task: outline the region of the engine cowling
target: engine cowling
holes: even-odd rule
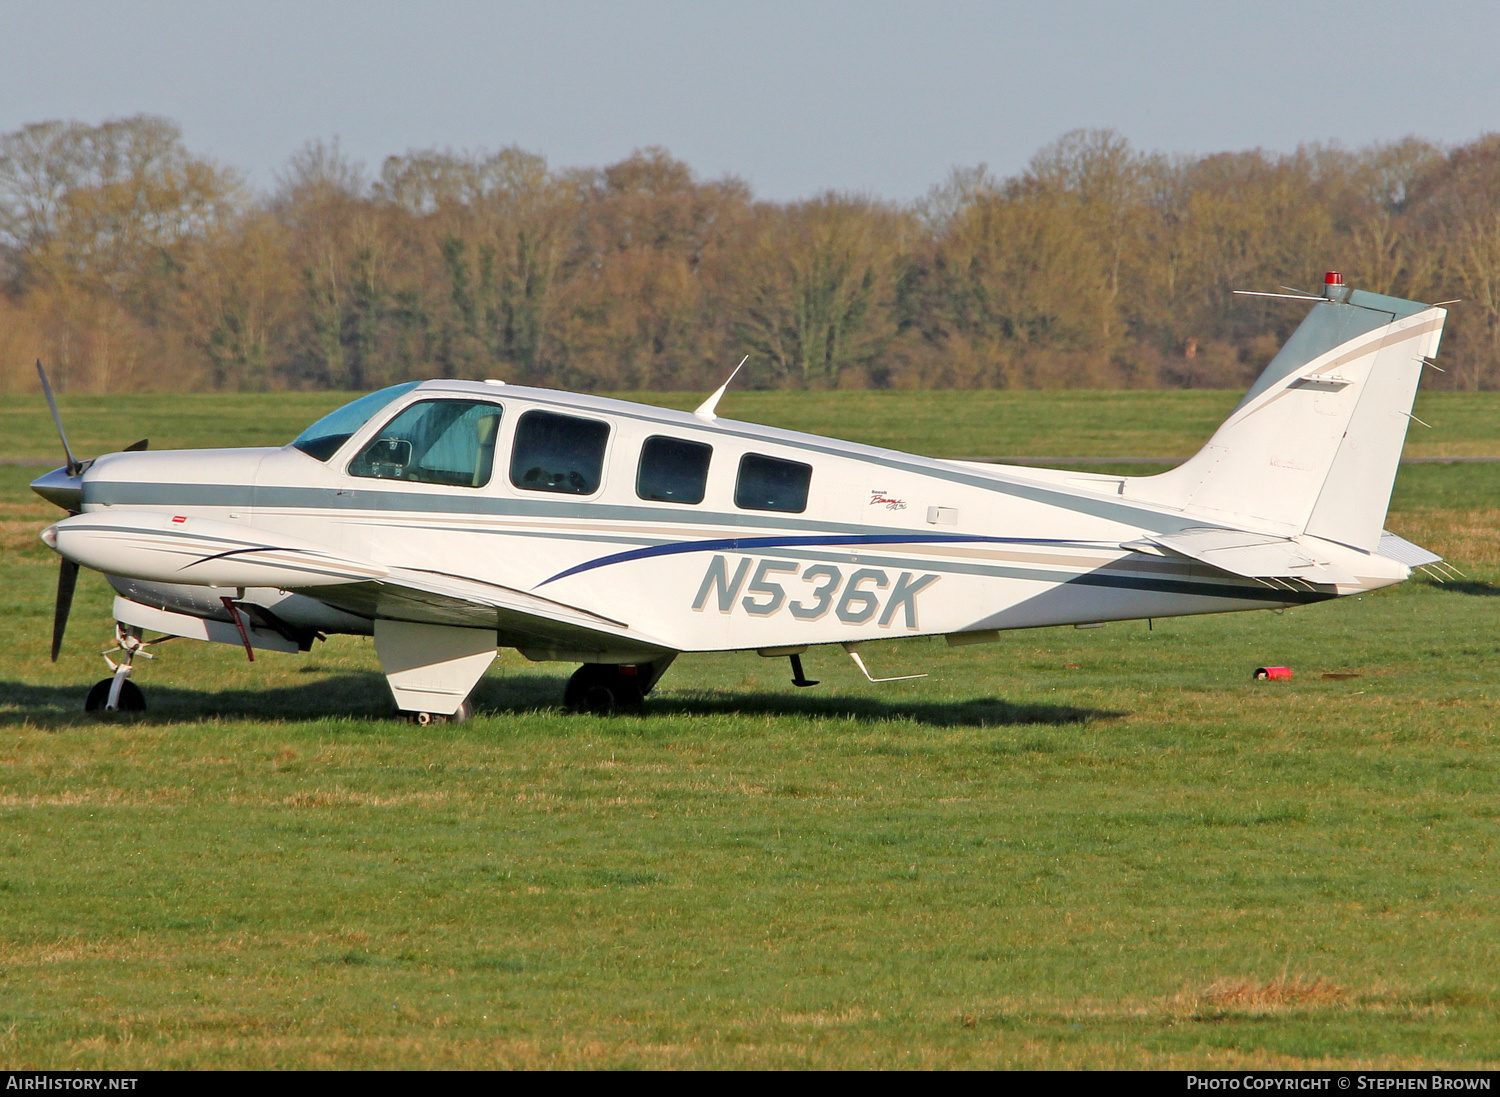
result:
[[[270,587],[285,589],[318,587],[382,579],[389,574],[385,566],[332,551],[313,542],[285,535],[269,535],[245,526],[168,513],[109,509],[72,516],[43,530],[41,540],[68,560],[104,573],[163,583],[229,588]]]

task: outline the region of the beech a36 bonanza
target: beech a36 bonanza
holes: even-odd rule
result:
[[[1421,370],[1437,349],[1446,314],[1442,308],[1351,289],[1330,274],[1322,297],[1230,416],[1196,457],[1158,476],[1126,477],[943,460],[716,418],[722,387],[694,413],[501,383],[431,380],[388,387],[333,411],[284,448],[112,453],[40,476],[33,489],[71,513],[41,534],[62,559],[53,642],[55,660],[79,566],[104,572],[114,589],[119,660],[89,696],[89,709],[142,708],[143,696],[128,678],[148,632],[296,653],[331,632],[371,635],[398,710],[421,723],[464,718],[467,698],[501,645],[533,659],[583,663],[567,685],[567,703],[597,711],[638,704],[680,652],[742,650],[791,658],[795,682],[806,685],[799,657],[811,645],[842,644],[863,670],[857,646],[871,640],[943,634],[954,644],[994,639],[1000,630],[1292,606],[1385,587],[1438,557],[1381,530]]]

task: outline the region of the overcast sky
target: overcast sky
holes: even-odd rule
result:
[[[1352,146],[1412,134],[1458,143],[1500,127],[1500,4],[1452,0],[1439,6],[1369,0],[1087,3],[845,2],[446,2],[209,2],[86,3],[36,0],[0,6],[0,131],[55,117],[94,121],[143,111],[180,121],[190,148],[236,166],[262,186],[307,139],[338,137],[344,149],[375,172],[384,156],[414,148],[492,149],[514,144],[545,155],[555,167],[612,163],[645,145],[664,145],[704,177],[737,174],[762,197],[786,201],[835,188],[904,201],[918,197],[956,166],[984,162],[1001,175],[1017,172],[1040,146],[1075,127],[1113,127],[1146,151],[1201,152],[1257,147],[1291,151],[1299,142],[1336,139]]]

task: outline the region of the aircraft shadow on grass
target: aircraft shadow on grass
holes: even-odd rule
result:
[[[1500,595],[1500,586],[1483,581],[1456,580],[1452,581],[1441,581],[1429,579],[1426,584],[1439,590],[1473,596],[1495,596]]]
[[[810,719],[847,719],[865,722],[908,721],[934,727],[1044,724],[1059,726],[1123,717],[1123,712],[1050,704],[1016,704],[989,696],[946,702],[889,700],[829,693],[818,696],[767,692],[675,693],[668,688],[648,700],[645,717],[788,716]],[[329,718],[380,719],[392,715],[382,676],[372,673],[335,675],[295,686],[223,691],[187,689],[146,683],[148,711],[122,718],[151,725],[217,717],[281,721]],[[84,689],[77,685],[47,686],[0,681],[0,723],[21,723],[59,728],[95,724],[99,718],[81,711]],[[564,678],[534,674],[484,678],[470,698],[477,717],[501,717],[551,711],[560,712]]]

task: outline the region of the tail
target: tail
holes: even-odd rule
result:
[[[1367,551],[1377,551],[1423,364],[1436,354],[1446,316],[1443,308],[1330,284],[1328,298],[1312,310],[1204,448],[1183,465],[1160,475],[1127,479],[1121,494],[1217,523],[1290,537],[1304,533]]]

